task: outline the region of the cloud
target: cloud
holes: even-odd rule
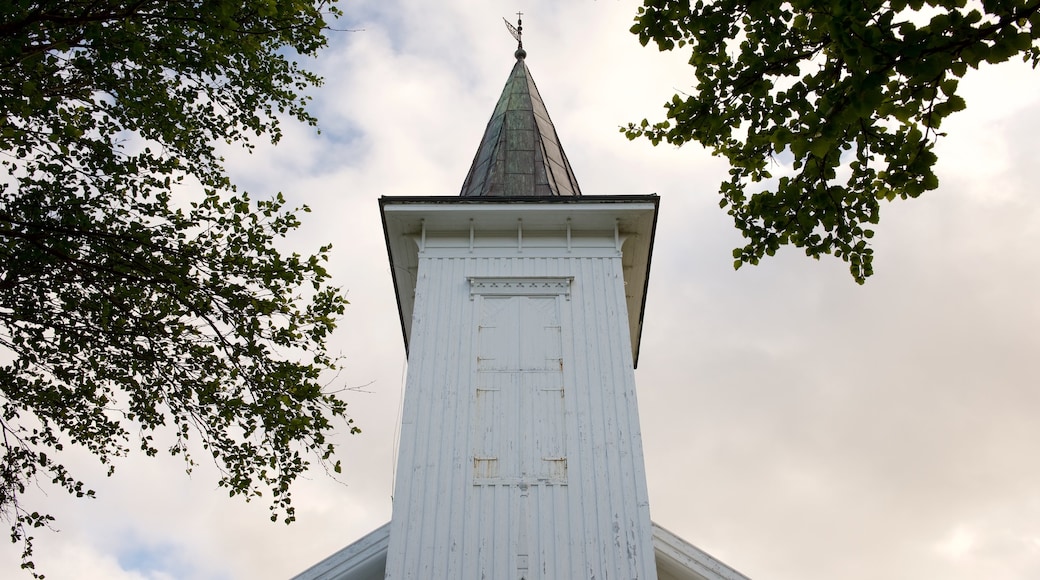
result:
[[[1036,72],[1012,64],[988,69],[963,83],[969,108],[950,119],[940,148],[942,188],[915,200],[886,204],[875,241],[877,274],[864,287],[856,286],[839,260],[813,261],[790,249],[757,267],[733,272],[729,250],[741,242],[715,197],[727,167],[703,150],[627,142],[617,128],[628,121],[660,117],[665,98],[693,83],[682,56],[644,50],[628,32],[634,3],[532,1],[523,6],[529,64],[585,194],[659,193],[662,197],[637,383],[653,519],[752,577],[806,579],[901,577],[1030,578],[1040,575],[1040,472],[1032,447],[1040,438],[1035,365],[1040,323],[1040,209],[1032,169],[1040,106]],[[452,195],[457,193],[512,62],[512,41],[499,22],[517,9],[500,3],[400,2],[345,3],[346,27],[365,30],[338,34],[315,66],[328,80],[313,102],[323,131],[288,126],[283,144],[248,155],[229,151],[229,169],[255,196],[281,191],[314,209],[291,244],[304,249],[333,242],[332,272],[352,300],[334,343],[346,358],[336,386],[366,388],[345,395],[364,433],[342,437],[342,484],[316,472],[295,490],[299,521],[291,526],[269,523],[265,504],[229,499],[203,467],[189,480],[176,460],[129,458],[112,479],[96,476],[97,501],[68,500],[53,491],[41,501],[59,516],[60,533],[39,532],[38,562],[49,578],[284,578],[297,573],[389,519],[404,353],[376,201],[380,195]],[[18,553],[8,545],[1,565],[15,570]]]

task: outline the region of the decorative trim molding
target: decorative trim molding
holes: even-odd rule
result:
[[[470,291],[471,298],[476,295],[491,296],[499,295],[506,296],[515,296],[562,295],[569,300],[574,276],[566,277],[469,277]]]

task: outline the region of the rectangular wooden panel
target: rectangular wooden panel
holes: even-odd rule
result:
[[[496,293],[490,296],[479,296],[477,337],[476,386],[473,421],[474,429],[473,477],[476,484],[512,484],[565,483],[567,474],[565,408],[563,377],[562,332],[559,315],[559,295],[535,295],[507,296],[500,293],[501,285],[496,285]]]

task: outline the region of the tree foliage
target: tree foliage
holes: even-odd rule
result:
[[[813,257],[832,253],[848,262],[853,276],[860,284],[872,273],[871,226],[879,221],[879,201],[915,197],[938,186],[934,148],[943,120],[967,105],[958,92],[958,81],[972,69],[1022,56],[1035,67],[1040,59],[1040,0],[830,0],[826,1],[646,0],[632,29],[644,45],[654,42],[661,51],[688,48],[697,83],[691,94],[677,94],[666,105],[666,120],[652,124],[646,120],[622,129],[629,136],[680,145],[696,140],[730,162],[730,178],[721,185],[722,203],[748,242],[734,251],[735,268],[773,254],[784,244],[794,244]]]
[[[254,201],[231,185],[216,147],[227,143],[251,147],[257,137],[278,141],[280,117],[313,124],[303,91],[321,81],[296,62],[325,46],[326,19],[339,13],[324,0],[20,0],[0,7],[0,252],[0,512],[11,522],[12,541],[24,543],[23,567],[32,567],[30,528],[48,525],[53,518],[22,503],[28,485],[50,482],[79,497],[94,494],[62,462],[62,450],[73,444],[87,449],[108,466],[135,446],[150,456],[164,449],[194,464],[188,453],[195,440],[210,453],[231,496],[270,494],[272,519],[293,520],[289,484],[314,460],[338,471],[327,435],[345,413],[344,403],[324,387],[322,373],[336,363],[324,344],[346,302],[324,268],[329,246],[308,257],[278,250],[278,241],[301,224],[282,198]]]

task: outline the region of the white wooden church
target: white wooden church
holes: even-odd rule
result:
[[[746,577],[651,521],[634,380],[659,198],[655,195],[583,196],[527,66],[522,46],[458,197],[383,197],[380,204],[408,359],[397,476],[391,521],[300,574],[297,579],[350,580],[734,580]]]

